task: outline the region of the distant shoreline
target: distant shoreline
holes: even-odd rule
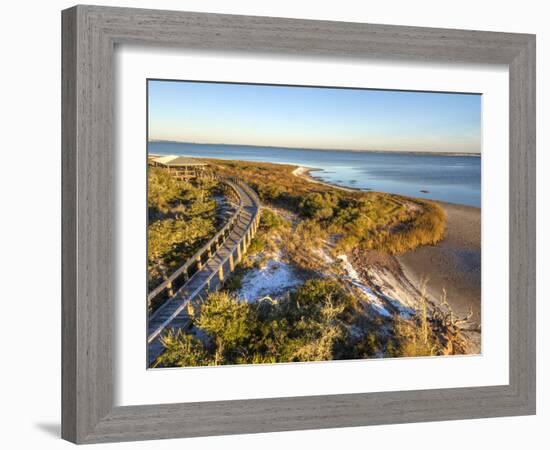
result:
[[[201,145],[208,146],[233,147],[262,148],[277,149],[292,150],[315,151],[342,152],[371,153],[409,154],[422,155],[455,156],[481,157],[481,153],[467,152],[448,152],[426,151],[389,150],[363,149],[349,149],[319,148],[297,147],[264,146],[241,144],[202,143],[186,142],[166,140],[155,140],[153,139],[148,141],[148,144],[156,143],[165,144]]]

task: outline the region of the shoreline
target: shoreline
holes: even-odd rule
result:
[[[293,170],[292,174],[297,177],[301,178],[309,182],[318,184],[338,189],[347,192],[368,192],[360,189],[342,186],[329,183],[315,178],[310,175],[310,172],[319,170],[323,169],[319,169],[302,166],[298,166],[297,168]]]
[[[436,245],[428,246],[423,246],[395,257],[407,279],[418,289],[423,279],[428,279],[427,291],[428,297],[434,304],[439,304],[444,289],[454,314],[460,317],[464,317],[469,313],[470,305],[473,313],[471,320],[475,328],[480,326],[481,322],[481,209],[476,207],[435,200],[420,199],[424,201],[429,201],[437,204],[445,210],[447,217],[445,238]],[[310,182],[323,185],[348,192],[369,192],[337,185],[315,179],[309,173],[316,169],[300,166],[291,173]]]
[[[481,210],[473,207],[437,202],[447,213],[447,223],[445,236],[443,240],[434,246],[423,246],[400,255],[396,257],[406,276],[414,283],[419,285],[422,279],[428,279],[427,291],[429,299],[435,303],[439,303],[444,289],[449,303],[457,316],[464,317],[468,314],[471,306],[472,312],[471,322],[478,328],[481,324]]]
[[[372,153],[408,154],[429,155],[463,157],[481,157],[481,153],[477,152],[452,152],[422,151],[392,150],[362,149],[349,149],[327,148],[292,147],[286,147],[265,145],[261,146],[248,144],[235,144],[213,143],[207,143],[187,142],[168,140],[152,139],[147,142],[147,145],[152,144],[165,144],[188,145],[218,147],[234,147],[257,148],[264,148],[290,150],[316,151],[339,152]]]
[[[297,166],[292,173],[295,176],[310,182],[341,190],[347,192],[361,192],[365,193],[372,192],[378,192],[393,195],[397,195],[401,197],[408,198],[415,200],[427,201],[436,203],[445,208],[445,206],[453,206],[469,208],[480,211],[481,208],[474,206],[455,203],[412,196],[401,194],[396,194],[387,192],[372,190],[367,190],[339,185],[320,180],[310,175],[310,172],[324,170],[305,166]],[[286,164],[290,166],[295,164]]]

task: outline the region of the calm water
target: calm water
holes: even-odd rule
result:
[[[319,169],[310,174],[321,180],[348,187],[399,194],[479,207],[481,202],[480,190],[481,186],[481,158],[477,156],[454,156],[396,153],[363,152],[240,146],[150,142],[148,152],[159,154],[173,154],[197,157],[293,164]]]

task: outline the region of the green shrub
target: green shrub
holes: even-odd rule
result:
[[[191,335],[187,334],[179,329],[176,334],[173,330],[169,330],[167,334],[162,337],[161,341],[165,349],[163,353],[159,356],[158,361],[159,365],[166,367],[181,367],[192,366],[209,365],[214,363],[205,349],[201,341]]]
[[[160,168],[148,167],[148,173],[147,200],[149,209],[158,213],[166,213],[171,205],[178,201],[182,200],[184,191],[192,186],[188,183],[177,180],[166,171]]]
[[[266,245],[266,241],[264,237],[258,236],[257,236],[252,239],[248,248],[247,251],[249,255],[253,255],[257,254],[261,252],[265,249]]]
[[[258,193],[261,200],[275,202],[279,199],[284,192],[286,191],[282,188],[277,185],[261,185],[258,190]]]
[[[217,181],[199,177],[191,182],[179,181],[163,168],[150,167],[148,175],[148,211],[149,215],[148,236],[148,283],[149,289],[153,289],[169,276],[200,248],[204,243],[214,235],[219,226],[217,215],[217,204],[211,197],[212,193],[218,189],[219,185]],[[158,297],[154,303],[149,305],[151,312],[163,303],[164,298]]]
[[[314,320],[323,320],[322,314],[328,314],[328,309],[322,309],[330,307],[341,312],[329,320],[338,319],[343,319],[358,307],[357,299],[349,294],[344,288],[340,282],[334,279],[325,278],[321,279],[314,279],[306,281],[296,292],[292,294],[289,300],[292,306],[287,313],[291,314],[298,313],[298,316],[292,316],[296,320],[306,317],[310,317]]]
[[[225,281],[224,285],[224,289],[230,292],[234,292],[240,290],[242,287],[242,275],[236,272],[235,272]]]
[[[331,218],[335,209],[338,205],[339,198],[336,194],[327,192],[325,193],[314,193],[306,195],[304,199],[300,202],[301,214],[305,217],[320,220]]]
[[[215,364],[219,364],[223,363],[226,357],[225,352],[231,353],[235,346],[242,344],[250,336],[250,322],[249,305],[245,302],[240,302],[226,292],[219,292],[210,294],[201,306],[200,315],[195,324],[213,338],[215,345],[214,358]]]
[[[170,275],[176,268],[182,264],[202,245],[216,232],[213,221],[199,217],[195,217],[189,220],[171,218],[154,222],[148,226],[148,264],[149,286],[153,288]]]
[[[261,215],[260,226],[262,230],[267,232],[277,230],[284,227],[288,226],[288,223],[278,214],[269,209],[263,208]]]
[[[198,318],[194,319],[194,326],[206,334],[206,345],[199,345],[196,338],[182,332],[176,335],[171,334],[163,341],[166,351],[162,360],[163,365],[181,366],[187,365],[226,364],[270,362],[311,361],[334,359],[339,356],[338,346],[342,346],[346,335],[346,328],[342,322],[349,319],[348,314],[349,309],[354,307],[354,300],[336,280],[310,280],[298,289],[296,293],[278,303],[263,302],[250,304],[238,300],[227,292],[211,293],[201,306]]]

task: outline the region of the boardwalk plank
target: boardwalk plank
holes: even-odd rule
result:
[[[185,305],[187,301],[195,301],[205,293],[208,287],[207,280],[213,275],[214,277],[212,281],[210,290],[214,291],[219,284],[217,275],[222,264],[225,275],[230,273],[229,261],[225,261],[232,253],[236,261],[238,247],[244,239],[248,229],[256,229],[253,225],[259,214],[260,208],[260,203],[257,197],[250,187],[241,185],[242,183],[232,183],[242,200],[243,208],[236,222],[229,235],[211,258],[203,264],[202,269],[191,276],[187,282],[177,291],[175,295],[159,308],[155,313],[150,316],[148,324],[148,367],[150,367],[162,352],[163,348],[160,338],[168,329],[181,329],[189,326],[189,319]]]

